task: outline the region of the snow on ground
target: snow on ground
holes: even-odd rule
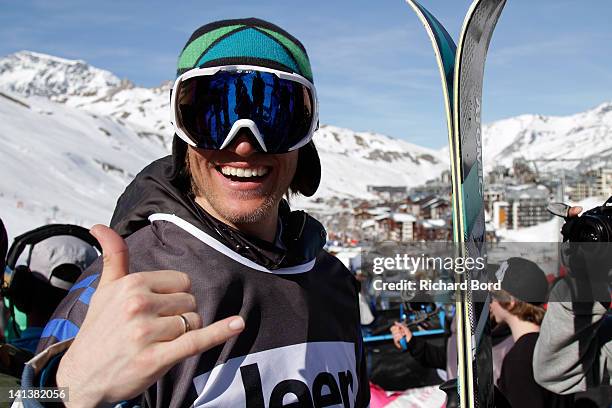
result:
[[[0,159],[1,167],[0,190],[1,216],[11,237],[49,222],[69,222],[89,226],[94,223],[108,223],[117,198],[132,178],[148,163],[167,154],[164,144],[138,135],[139,129],[123,125],[108,117],[101,117],[40,98],[22,98],[4,93],[10,98],[0,96]]]

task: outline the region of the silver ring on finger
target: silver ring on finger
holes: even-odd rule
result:
[[[181,315],[178,316],[180,317],[183,324],[184,330],[184,334],[190,331],[191,330],[191,326],[188,320],[185,316],[181,314]]]

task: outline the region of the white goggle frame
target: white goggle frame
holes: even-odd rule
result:
[[[228,65],[208,68],[195,68],[188,71],[179,76],[175,81],[172,89],[170,106],[171,114],[171,123],[177,135],[190,146],[197,147],[197,145],[188,135],[179,122],[176,101],[179,87],[183,81],[192,78],[202,76],[211,76],[220,71],[257,71],[275,74],[279,78],[300,83],[309,89],[311,93],[313,101],[313,113],[311,126],[307,136],[289,149],[289,151],[295,150],[309,143],[314,133],[317,129],[319,121],[319,106],[315,87],[311,82],[299,75],[268,68],[248,65]],[[254,121],[247,119],[240,119],[234,122],[228,134],[219,149],[223,149],[229,145],[241,129],[248,128],[252,133],[260,145],[264,152],[267,152],[267,147],[261,134]]]

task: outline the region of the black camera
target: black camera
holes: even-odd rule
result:
[[[602,206],[596,207],[584,213],[579,217],[567,217],[567,213],[565,216],[566,221],[562,228],[561,232],[563,236],[563,241],[587,243],[599,243],[612,242],[612,195]]]
[[[612,230],[612,195],[603,205],[585,212],[580,216],[569,217],[570,206],[560,203],[552,203],[546,208],[553,214],[564,218],[565,222],[561,230],[563,240],[560,249],[563,264],[570,266],[571,274],[578,278],[587,279],[593,282],[605,282],[610,285],[610,278],[608,274],[612,269]]]

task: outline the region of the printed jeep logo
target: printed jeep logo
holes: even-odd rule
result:
[[[198,397],[193,403],[193,407],[224,407],[273,408],[289,407],[294,408],[334,407],[341,408],[354,408],[359,385],[356,369],[355,344],[346,342],[312,342],[276,348],[234,358],[216,366],[213,370],[193,378],[193,383],[198,393]]]
[[[328,407],[341,405],[346,408],[351,407],[349,392],[352,393],[354,387],[352,373],[349,371],[337,373],[337,377],[328,372],[321,372],[315,377],[312,392],[305,382],[295,379],[284,380],[280,382],[273,388],[267,405],[265,401],[258,364],[252,364],[240,368],[245,394],[246,408],[280,408],[284,407],[301,408]],[[285,396],[292,398],[293,402],[286,404]]]

